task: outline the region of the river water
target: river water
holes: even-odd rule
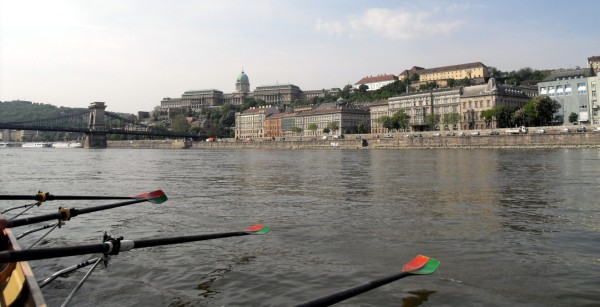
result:
[[[132,196],[160,188],[170,197],[163,205],[145,203],[79,216],[45,238],[42,247],[100,243],[103,231],[132,240],[209,233],[237,231],[260,222],[273,230],[264,236],[247,236],[135,250],[113,256],[107,268],[98,267],[74,298],[71,306],[290,306],[398,272],[404,264],[420,253],[440,260],[440,269],[432,275],[408,277],[337,304],[341,306],[594,306],[600,305],[600,150],[594,149],[513,150],[135,150],[35,149],[9,148],[0,150],[0,194],[34,194],[39,190],[58,195],[109,195]],[[83,276],[84,270],[56,280],[43,290],[49,306],[59,306]],[[81,256],[30,262],[38,279],[90,257]],[[55,212],[59,206],[78,207],[106,204],[114,201],[53,202],[31,210],[31,215]],[[1,201],[0,209],[28,203]],[[24,247],[35,240],[38,234],[21,239]]]

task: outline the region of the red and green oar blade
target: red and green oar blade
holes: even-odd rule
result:
[[[267,226],[261,224],[257,224],[257,225],[252,226],[245,229],[244,230],[246,233],[256,235],[260,235],[268,233],[270,230],[271,229]]]
[[[427,263],[430,259],[430,257],[422,255],[418,255],[409,262],[404,265],[402,269],[403,272],[407,272],[419,269],[426,265]]]
[[[158,190],[154,191],[137,195],[133,198],[144,199],[155,204],[159,204],[163,203],[168,200],[168,198],[165,193],[161,190]]]
[[[437,259],[426,257],[429,259],[428,260],[423,266],[405,271],[403,267],[403,271],[411,274],[420,275],[427,275],[431,274],[437,270],[440,264],[440,263]],[[422,256],[425,257],[427,256]]]
[[[403,271],[386,277],[370,281],[364,284],[335,293],[297,305],[295,307],[316,307],[329,306],[358,295],[381,286],[411,275],[426,275],[435,272],[439,266],[440,262],[435,259],[425,256],[419,255],[403,266]]]

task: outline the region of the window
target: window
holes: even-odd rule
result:
[[[556,88],[557,96],[563,96],[564,94],[563,90],[563,86],[561,85],[557,85]]]
[[[555,87],[553,86],[549,86],[548,89],[548,95],[552,97],[553,96],[555,96]]]
[[[570,96],[572,95],[572,91],[571,86],[572,85],[568,84],[566,85],[565,86],[565,94],[566,96]]]
[[[587,88],[585,83],[577,83],[578,90],[578,94],[580,95],[587,94]]]
[[[540,87],[540,94],[543,95],[547,94],[547,90],[546,87]]]

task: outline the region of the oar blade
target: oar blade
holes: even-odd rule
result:
[[[168,198],[165,193],[161,190],[158,190],[138,195],[136,195],[135,198],[144,199],[148,201],[156,204],[160,204],[165,202],[169,199]]]
[[[441,263],[437,260],[433,258],[429,258],[429,259],[425,265],[420,268],[414,270],[408,271],[408,273],[418,275],[428,275],[434,273],[438,268],[440,264]]]
[[[268,233],[270,230],[271,229],[267,226],[261,224],[257,224],[257,225],[252,226],[245,229],[244,230],[246,233],[254,235],[260,235]]]
[[[430,258],[430,257],[422,255],[418,255],[409,262],[404,265],[402,269],[403,272],[407,272],[419,269],[426,265]]]

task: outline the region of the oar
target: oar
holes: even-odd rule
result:
[[[297,305],[297,307],[306,307],[329,306],[358,295],[381,286],[411,275],[426,275],[431,274],[436,271],[439,266],[440,262],[435,259],[425,256],[419,255],[403,266],[402,272],[386,277],[368,282],[368,283],[329,295],[304,303]]]
[[[0,219],[0,229],[9,228],[32,224],[56,219],[63,220],[67,220],[78,215],[114,208],[147,201],[157,204],[163,203],[168,199],[162,190],[157,190],[152,192],[141,194],[134,200],[86,208],[79,209],[71,208],[72,209],[64,208],[59,208],[59,211],[56,213],[24,218],[7,221],[3,219]]]
[[[45,193],[41,191],[34,195],[0,195],[0,200],[32,200],[40,202],[50,201],[55,200],[98,200],[121,199],[130,199],[147,198],[146,196],[148,193],[137,195],[132,197],[130,196],[108,196],[104,195],[98,196],[91,196],[69,195],[54,195],[47,192]]]
[[[105,242],[97,244],[80,245],[61,247],[44,248],[23,250],[7,251],[0,252],[0,263],[6,263],[13,262],[55,258],[89,254],[100,253],[107,255],[115,255],[121,252],[128,251],[132,249],[184,243],[247,235],[261,235],[270,231],[269,227],[259,224],[240,231],[176,237],[154,239],[140,240],[122,240],[122,238],[116,238],[106,237]]]

